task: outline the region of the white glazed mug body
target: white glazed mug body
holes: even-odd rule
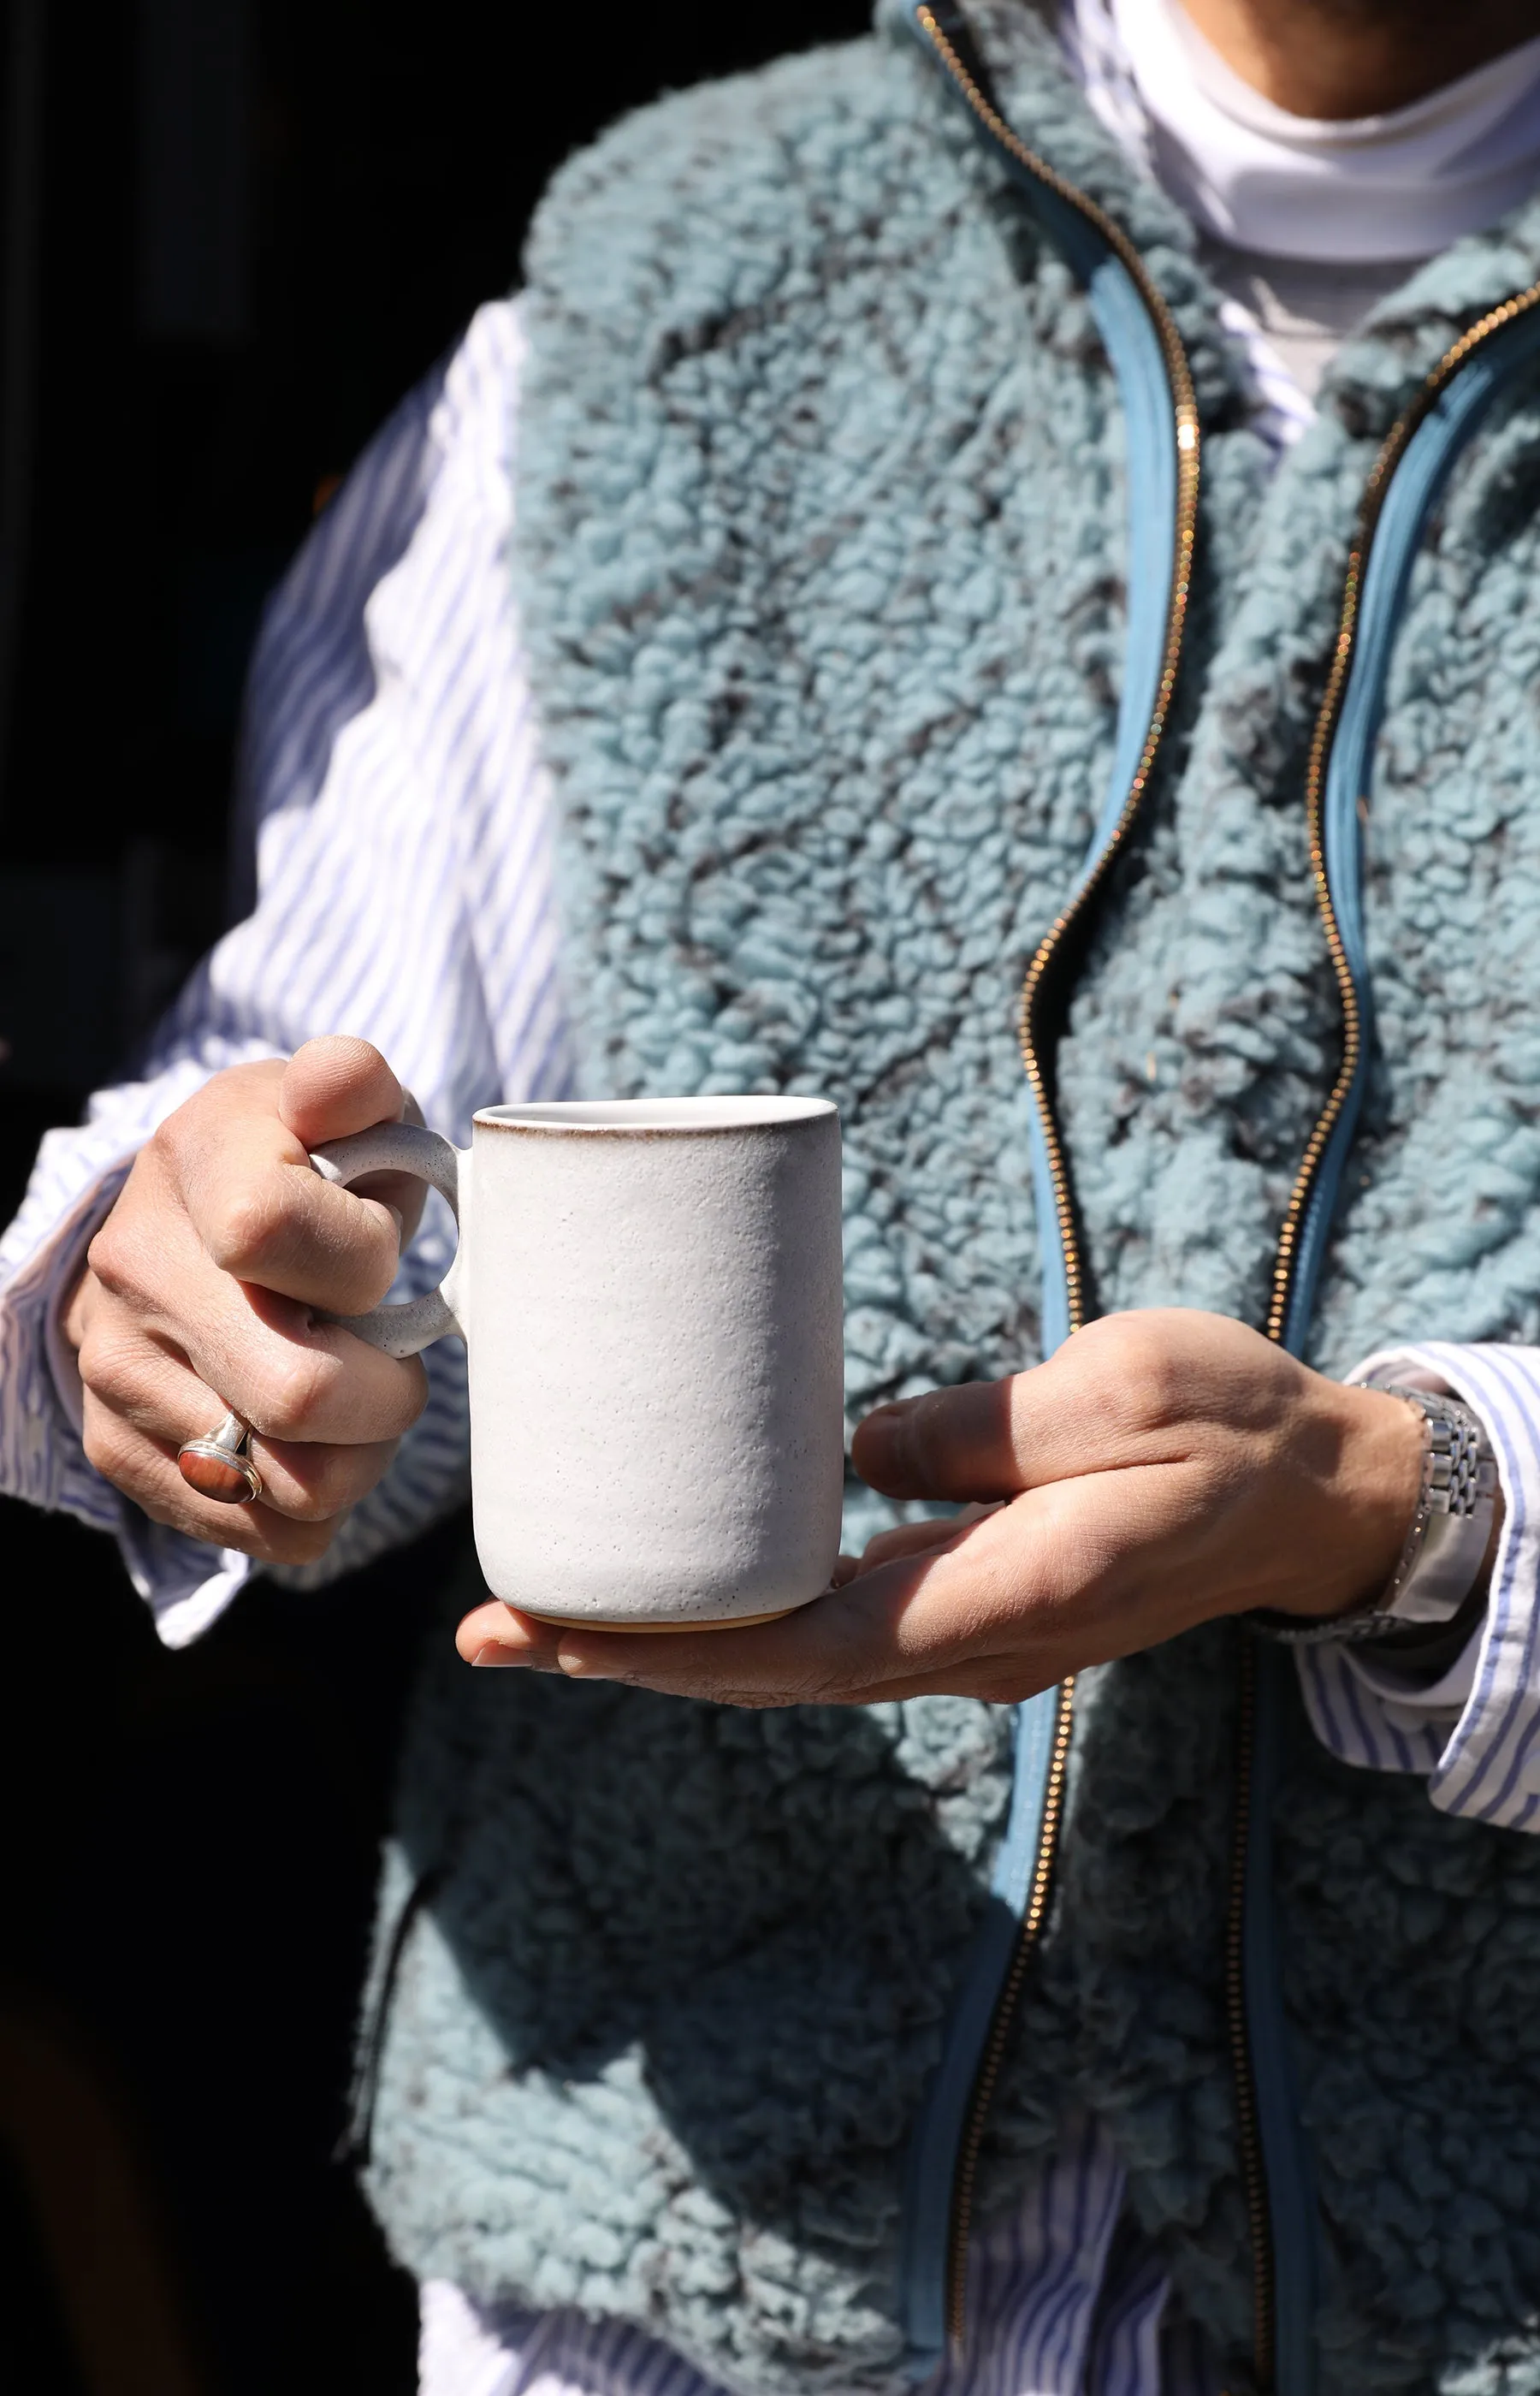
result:
[[[459,1205],[462,1245],[441,1296],[417,1300],[409,1340],[394,1329],[405,1309],[382,1308],[352,1327],[402,1353],[451,1327],[462,1330],[469,1351],[473,1519],[480,1564],[495,1595],[541,1617],[638,1628],[742,1621],[795,1608],[825,1590],[837,1551],[843,1493],[843,1350],[839,1117],[826,1101],[753,1098],[524,1105],[485,1109],[474,1118],[472,1150],[445,1166],[442,1141],[416,1165]],[[340,1141],[316,1157],[332,1178],[352,1179],[405,1158]]]

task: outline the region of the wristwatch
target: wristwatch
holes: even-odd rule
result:
[[[1498,1488],[1497,1464],[1483,1425],[1471,1410],[1454,1397],[1400,1386],[1383,1390],[1417,1409],[1424,1418],[1423,1471],[1418,1504],[1395,1570],[1385,1589],[1367,1605],[1344,1616],[1310,1620],[1277,1612],[1256,1612],[1245,1617],[1254,1628],[1271,1639],[1294,1645],[1388,1640],[1419,1651],[1438,1642],[1477,1610],[1480,1576],[1490,1540]]]

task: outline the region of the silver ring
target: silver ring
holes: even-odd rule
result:
[[[253,1504],[262,1494],[263,1483],[247,1449],[251,1430],[235,1412],[229,1410],[212,1432],[188,1441],[179,1449],[178,1465],[184,1480],[200,1494],[219,1503]]]

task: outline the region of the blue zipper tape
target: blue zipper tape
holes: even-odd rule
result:
[[[1372,988],[1364,924],[1364,860],[1360,800],[1367,792],[1393,647],[1416,553],[1448,475],[1500,390],[1540,351],[1540,312],[1532,312],[1492,339],[1442,393],[1408,445],[1384,501],[1361,592],[1353,655],[1329,762],[1321,813],[1325,872],[1364,1029],[1358,1069],[1327,1147],[1306,1215],[1282,1342],[1295,1355],[1303,1352],[1367,1082],[1372,1038]],[[1317,2376],[1313,2325],[1318,2273],[1319,2213],[1308,2146],[1294,2087],[1277,1947],[1272,1870],[1273,1827],[1286,1726],[1294,1699],[1292,1658],[1269,1646],[1258,1652],[1242,1934],[1248,2038],[1253,2060],[1258,2131],[1267,2178],[1275,2266],[1275,2379],[1278,2396],[1312,2396]]]
[[[1266,2180],[1273,2265],[1273,2385],[1277,2396],[1311,2396],[1317,2383],[1315,2322],[1319,2270],[1320,2218],[1312,2154],[1299,2103],[1279,1962],[1273,1865],[1274,1800],[1282,1777],[1282,1749],[1292,1691],[1286,1677],[1294,1668],[1285,1650],[1256,1642],[1245,1881],[1241,1908],[1245,2009],[1257,2133]]]
[[[984,135],[1023,191],[1041,224],[1084,285],[1122,393],[1127,430],[1127,620],[1123,678],[1106,794],[1074,889],[1094,874],[1117,832],[1159,694],[1175,541],[1176,463],[1172,398],[1158,336],[1130,274],[1102,238],[1080,213],[1029,174],[1005,148]],[[1050,1688],[1016,1709],[1012,1807],[984,1915],[968,1950],[938,2065],[909,2151],[901,2254],[901,2298],[909,2375],[918,2380],[929,2376],[944,2354],[950,2212],[959,2150],[985,2046],[1031,1893],[1056,1725],[1059,1692]],[[1069,1336],[1068,1274],[1042,1126],[1034,1106],[1029,1118],[1031,1165],[1042,1267],[1042,1347],[1047,1356]],[[928,56],[936,55],[911,0],[911,25]]]
[[[1372,1030],[1372,998],[1364,937],[1360,796],[1365,791],[1396,629],[1425,526],[1456,459],[1503,385],[1540,349],[1540,311],[1498,334],[1447,389],[1407,446],[1382,510],[1360,606],[1355,650],[1328,767],[1323,810],[1325,868],[1365,1031],[1361,1064],[1329,1142],[1306,1214],[1282,1344],[1301,1354],[1363,1097]],[[1086,219],[1031,175],[970,113],[970,121],[1020,186],[1041,224],[1084,284],[1122,397],[1128,438],[1128,630],[1112,769],[1076,889],[1095,871],[1117,831],[1157,697],[1174,552],[1176,465],[1171,394],[1159,340],[1131,276]],[[1290,1700],[1289,1658],[1270,1649],[1258,1657],[1242,1928],[1247,2023],[1274,2257],[1276,2396],[1314,2396],[1318,2213],[1309,2145],[1297,2101],[1278,1962],[1272,1866],[1273,1817]],[[926,2377],[944,2353],[949,2214],[957,2158],[976,2077],[1030,1891],[1052,1751],[1057,1692],[1048,1691],[1017,1710],[1013,1809],[985,1915],[969,1952],[942,2054],[910,2150],[906,2194],[903,2306],[911,2376]],[[1042,1125],[1032,1110],[1031,1157],[1042,1271],[1042,1348],[1049,1354],[1069,1336],[1068,1277]],[[912,27],[928,52],[931,47],[911,0]]]
[[[900,2262],[902,2299],[907,2337],[906,2372],[917,2381],[929,2377],[945,2354],[948,2265],[952,2194],[957,2157],[981,2057],[1031,1894],[1056,1726],[1059,1693],[1052,1687],[1015,1708],[1015,1757],[1011,1810],[984,1913],[968,1949],[937,2069],[908,2157]]]
[[[1396,629],[1403,608],[1410,574],[1427,526],[1454,465],[1499,392],[1540,349],[1540,311],[1532,310],[1492,337],[1445,390],[1406,447],[1384,502],[1361,592],[1352,662],[1328,768],[1322,823],[1327,878],[1365,1029],[1359,1068],[1321,1163],[1301,1231],[1299,1254],[1282,1341],[1294,1355],[1305,1350],[1321,1270],[1365,1089],[1372,1036],[1372,994],[1364,931],[1362,840],[1358,801],[1366,793]]]

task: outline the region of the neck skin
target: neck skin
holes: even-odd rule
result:
[[[1301,118],[1338,121],[1379,115],[1401,109],[1540,33],[1540,0],[1178,0],[1189,20],[1236,75],[1278,107]]]

